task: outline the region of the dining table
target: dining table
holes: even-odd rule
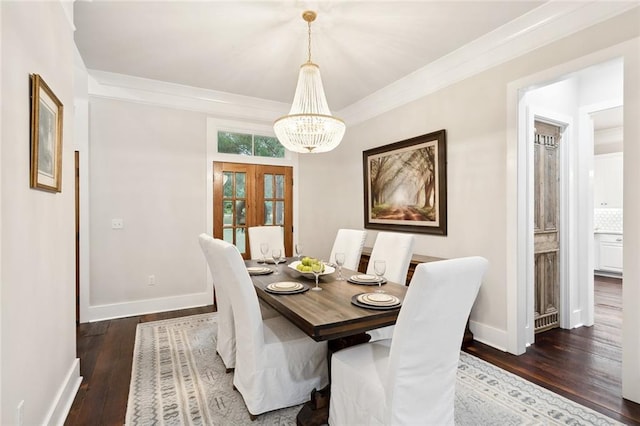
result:
[[[265,303],[280,313],[315,341],[328,341],[328,356],[340,349],[360,343],[367,342],[370,338],[366,331],[395,324],[401,305],[391,307],[365,307],[356,301],[359,294],[366,293],[375,293],[380,290],[389,295],[395,296],[402,302],[407,290],[405,285],[386,281],[380,287],[376,281],[356,284],[349,281],[364,274],[360,272],[342,268],[343,280],[338,280],[338,270],[320,276],[318,280],[321,291],[310,290],[315,286],[315,279],[311,273],[302,273],[293,267],[297,258],[288,258],[282,263],[277,265],[251,260],[245,262],[250,271],[258,267],[271,268],[271,273],[264,269],[261,274],[251,276],[258,297]],[[328,419],[329,388],[312,393],[310,402],[304,405],[297,417],[297,424],[302,425],[326,424]],[[269,290],[269,284],[282,283],[301,283],[305,290],[294,294],[275,294]],[[334,269],[334,265],[328,264],[329,268]]]
[[[258,297],[289,320],[316,341],[329,341],[361,334],[369,330],[395,324],[400,306],[392,309],[367,308],[354,305],[351,300],[360,293],[375,293],[379,287],[374,281],[366,285],[354,284],[348,281],[349,277],[360,275],[360,272],[342,268],[343,282],[337,279],[337,271],[319,276],[319,286],[323,291],[312,291],[311,287],[315,287],[315,281],[309,272],[304,274],[288,265],[297,258],[289,258],[282,264],[277,265],[267,263],[266,267],[272,268],[275,272],[262,275],[252,275],[252,280]],[[268,285],[277,282],[299,282],[309,287],[309,291],[295,294],[275,294],[267,290]],[[407,286],[387,281],[380,288],[384,292],[397,297],[402,301],[407,291]],[[254,260],[245,261],[248,267],[265,265]]]

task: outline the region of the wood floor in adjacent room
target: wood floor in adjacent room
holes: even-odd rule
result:
[[[526,354],[517,357],[476,342],[468,348],[468,352],[535,383],[627,424],[640,424],[640,405],[621,399],[621,279],[596,278],[595,311],[596,322],[594,326],[571,330],[554,329],[536,336],[536,343],[529,348]],[[126,318],[78,325],[78,354],[83,382],[64,425],[122,425],[125,419],[136,327],[138,323],[214,311],[212,306]]]

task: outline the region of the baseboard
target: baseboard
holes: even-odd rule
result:
[[[73,362],[60,388],[43,424],[48,425],[52,425],[63,426],[68,415],[78,390],[82,382],[82,376],[80,376],[80,361],[77,357]]]
[[[508,338],[506,331],[489,326],[485,324],[470,320],[469,323],[469,327],[473,334],[474,340],[485,344],[506,352]]]
[[[91,322],[119,318],[141,315],[152,313],[184,309],[209,305],[213,304],[213,296],[211,292],[198,293],[160,298],[132,301],[120,303],[88,306],[86,318],[82,318],[80,322]]]

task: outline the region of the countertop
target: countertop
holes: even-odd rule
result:
[[[615,231],[600,229],[595,229],[594,232],[594,234],[606,234],[619,235],[623,235],[623,232],[621,231]]]

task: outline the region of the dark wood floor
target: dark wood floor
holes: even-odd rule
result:
[[[517,357],[476,342],[467,348],[468,352],[562,395],[627,424],[640,424],[640,405],[621,399],[621,280],[598,278],[596,282],[596,325],[569,331],[556,329],[537,335],[535,344],[528,349],[527,353]],[[129,386],[136,327],[138,323],[214,311],[213,306],[78,325],[77,331],[78,351],[83,381],[65,424],[70,425],[123,425],[125,416]]]
[[[511,355],[477,342],[472,343],[466,351],[537,384],[627,424],[640,424],[640,405],[621,398],[621,369],[622,283],[620,279],[596,277],[595,284],[595,324],[591,327],[583,327],[572,330],[555,329],[536,335],[536,343],[528,348],[525,354],[518,356]]]

